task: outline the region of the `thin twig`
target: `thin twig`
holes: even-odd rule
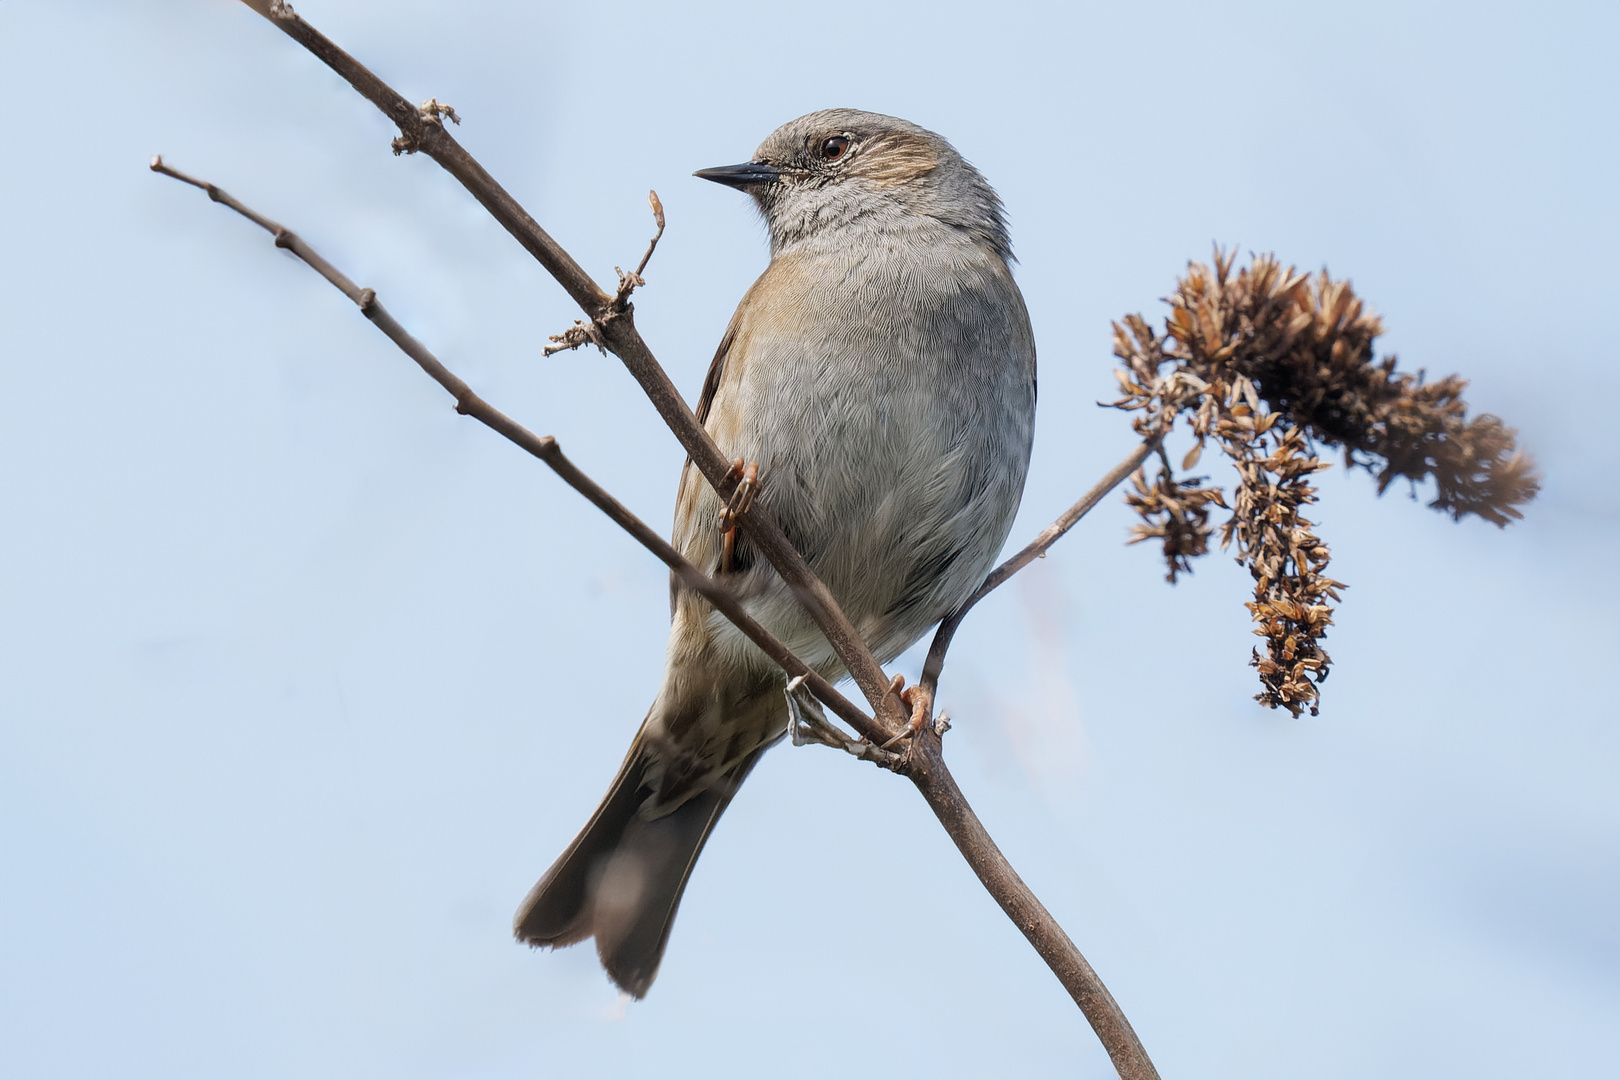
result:
[[[666,220],[662,205],[655,190],[650,190],[648,198],[650,208],[654,214],[657,230],[635,270],[627,274],[615,266],[620,281],[615,299],[615,305],[621,309],[627,304],[629,297],[635,288],[645,285],[645,281],[642,276],[665,230]]]
[[[1155,435],[1148,438],[1100,480],[1079,500],[1021,550],[992,571],[976,591],[941,621],[930,647],[919,684],[920,691],[932,702],[947,653],[955,633],[968,612],[981,600],[1034,560],[1040,557],[1110,492],[1135,471],[1152,454],[1162,441],[1162,436]]]
[[[333,43],[280,0],[242,0],[248,6],[307,49],[376,106],[401,129],[395,152],[424,153],[452,174],[531,255],[559,282],[585,313],[603,347],[621,359],[691,459],[724,502],[728,501],[737,481],[728,475],[731,463],[702,426],[634,326],[633,309],[615,310],[615,297],[602,291],[579,266],[448,132],[435,112],[414,106],[353,57]],[[889,680],[854,626],[764,505],[756,505],[740,523],[758,551],[776,570],[826,637],[869,703],[889,738],[900,731],[906,710],[889,691]]]
[[[638,276],[645,270],[665,230],[666,220],[662,205],[655,190],[649,190],[649,204],[654,214],[657,230],[639,264],[636,270]]]
[[[213,199],[270,232],[276,246],[290,251],[351,299],[367,318],[455,399],[457,412],[475,418],[542,461],[675,572],[683,583],[704,597],[751,639],[764,653],[868,740],[881,733],[873,721],[752,617],[731,590],[704,573],[566,458],[554,437],[537,435],[485,401],[388,313],[372,289],[359,287],[293,232],[248,207],[215,185],[176,170],[154,155],[150,169],[205,191]]]

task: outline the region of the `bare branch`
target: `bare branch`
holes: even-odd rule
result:
[[[321,60],[398,125],[402,133],[395,152],[424,153],[451,173],[565,289],[586,314],[594,331],[579,331],[620,358],[693,461],[724,502],[729,499],[736,482],[726,476],[731,465],[701,425],[633,325],[633,307],[617,305],[447,131],[434,112],[419,109],[278,0],[242,0]],[[756,547],[789,586],[863,692],[888,738],[900,731],[905,709],[888,690],[889,682],[857,630],[764,506],[756,506],[741,524]]]
[[[956,631],[967,614],[977,603],[1034,560],[1040,557],[1111,491],[1139,467],[1157,448],[1163,437],[1155,435],[1147,438],[1130,454],[1101,479],[1079,500],[1021,550],[992,571],[976,591],[941,621],[930,647],[918,688],[931,706],[949,647]]]
[[[205,191],[212,198],[273,234],[275,245],[290,251],[344,293],[372,323],[456,399],[456,412],[473,417],[536,457],[673,570],[685,584],[708,600],[790,676],[869,740],[882,732],[871,719],[750,616],[731,590],[700,571],[659,535],[574,465],[551,436],[538,436],[482,399],[388,313],[371,289],[357,286],[293,232],[255,212],[213,184],[196,179],[165,164],[160,156],[152,157],[150,169]]]
[[[680,576],[682,582],[705,598],[794,680],[802,680],[803,687],[869,741],[881,735],[877,724],[747,613],[742,603],[729,588],[705,574],[564,457],[550,436],[551,455],[542,458],[558,475],[598,507]],[[892,768],[892,761],[876,760],[877,764]]]
[[[1118,1003],[1066,933],[1011,866],[972,809],[943,761],[941,738],[929,728],[914,738],[908,752],[905,773],[914,783],[980,881],[1047,964],[1082,1011],[1108,1053],[1121,1080],[1158,1080],[1159,1074]]]

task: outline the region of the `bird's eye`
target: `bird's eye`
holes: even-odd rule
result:
[[[848,151],[850,140],[845,136],[840,135],[827,138],[820,144],[819,151],[823,159],[827,161],[835,161],[842,157]]]

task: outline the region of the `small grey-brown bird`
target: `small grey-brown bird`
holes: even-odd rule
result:
[[[1010,272],[1011,248],[1000,199],[982,176],[941,137],[900,119],[839,108],[806,115],[774,131],[749,162],[695,174],[751,194],[769,225],[771,262],[737,307],[704,382],[696,415],[726,454],[758,465],[759,495],[882,662],[892,660],[977,587],[1004,543],[1020,500],[1030,454],[1036,397],[1035,347],[1026,307]],[[785,675],[695,593],[672,590],[672,623],[662,686],[608,793],[585,828],[530,892],[515,917],[515,935],[529,944],[559,947],[594,936],[603,965],[616,985],[639,999],[655,978],[686,881],[714,825],[763,751],[785,734]],[[725,579],[760,622],[827,678],[845,673],[834,652],[772,568],[741,539],[723,533],[726,508],[690,462],[680,479],[673,542],[692,563]]]

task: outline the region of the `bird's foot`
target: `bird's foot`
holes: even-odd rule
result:
[[[729,573],[733,563],[738,523],[751,507],[760,489],[758,462],[747,462],[739,456],[733,463],[726,478],[737,480],[736,486],[726,506],[719,515],[718,526],[724,535],[721,563],[721,573]]]
[[[905,688],[903,676],[896,674],[892,679],[890,689],[910,711],[909,720],[900,732],[879,747],[887,750],[904,740],[914,736],[930,723],[933,701],[932,691],[921,685]],[[942,715],[934,726],[936,733],[942,735],[949,725],[948,720]]]
[[[789,717],[788,730],[791,746],[802,746],[816,743],[842,749],[848,740],[828,721],[819,703],[803,687],[804,677],[798,677],[789,681],[786,690]]]
[[[739,456],[732,464],[726,478],[737,482],[726,507],[720,512],[719,527],[723,532],[732,530],[751,507],[760,489],[758,462],[747,462]]]
[[[851,737],[827,719],[821,705],[803,685],[805,677],[801,676],[787,682],[786,693],[789,717],[787,733],[793,746],[819,744],[842,750],[856,757],[888,769],[894,769],[902,760],[902,756],[877,747],[864,739]]]

